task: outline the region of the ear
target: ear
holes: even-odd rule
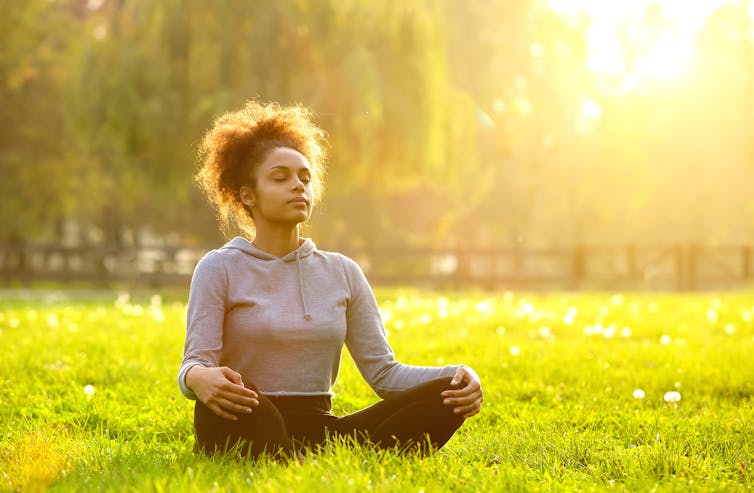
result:
[[[255,204],[254,196],[249,186],[241,186],[239,193],[241,201],[245,206],[253,207]]]

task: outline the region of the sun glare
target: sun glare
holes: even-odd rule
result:
[[[610,76],[620,80],[623,89],[629,91],[635,88],[638,81],[650,79],[656,82],[672,81],[683,77],[689,70],[693,62],[694,52],[694,38],[704,23],[706,18],[722,6],[736,0],[550,0],[549,4],[552,11],[572,23],[584,26],[588,48],[587,67],[592,73]],[[754,20],[754,0],[749,6],[749,12]]]

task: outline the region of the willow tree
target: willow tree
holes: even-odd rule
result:
[[[2,200],[0,211],[0,241],[24,242],[42,237],[53,238],[56,226],[64,215],[75,207],[75,179],[80,170],[67,145],[69,138],[65,108],[61,103],[65,81],[71,76],[70,60],[76,47],[68,35],[78,22],[66,6],[52,5],[47,0],[31,0],[27,2],[3,1],[1,7],[4,13],[0,20],[0,82],[0,165],[0,193]]]

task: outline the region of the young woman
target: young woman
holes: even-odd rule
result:
[[[324,132],[314,124],[307,109],[250,101],[240,110],[220,116],[205,136],[200,148],[201,168],[195,178],[214,207],[225,230],[233,222],[245,233],[206,255],[196,266],[190,289],[184,357],[177,379],[181,390],[188,399],[196,399],[194,422],[198,450],[211,454],[236,446],[247,456],[256,457],[262,453],[290,455],[294,451],[322,444],[328,436],[343,436],[381,448],[394,447],[426,453],[443,445],[467,418],[480,412],[483,395],[479,378],[471,368],[460,365],[437,367],[410,366],[397,362],[386,337],[372,290],[357,264],[343,255],[318,250],[312,240],[299,236],[299,225],[307,221],[321,193],[324,170]],[[344,343],[365,380],[383,400],[367,408],[345,416],[331,415],[331,389],[336,379]]]

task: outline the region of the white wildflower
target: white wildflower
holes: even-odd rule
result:
[[[664,394],[664,401],[668,403],[676,403],[680,401],[681,399],[681,395],[679,392],[675,391],[669,391]]]
[[[93,385],[89,384],[84,387],[83,391],[87,398],[91,398],[95,393],[95,389]]]

